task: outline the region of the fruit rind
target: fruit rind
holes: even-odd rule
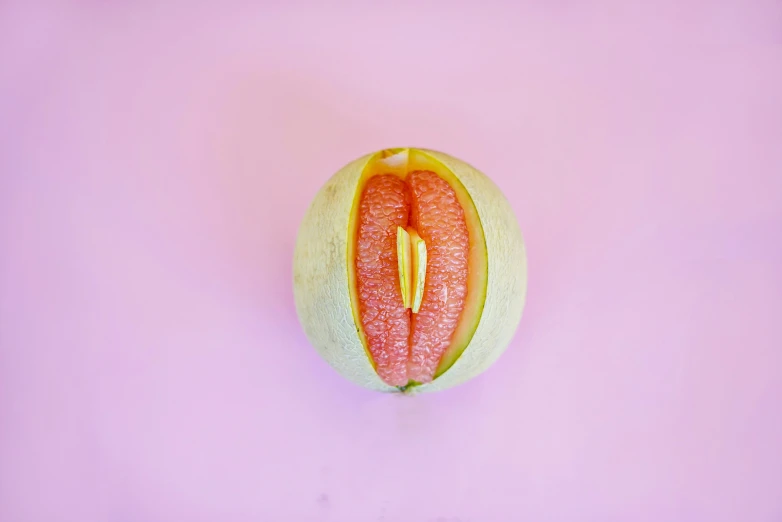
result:
[[[317,351],[339,374],[358,385],[378,391],[393,392],[398,390],[382,381],[377,374],[361,339],[351,304],[351,283],[346,269],[348,254],[348,231],[358,183],[365,167],[377,154],[369,154],[353,161],[342,168],[326,182],[314,197],[299,227],[294,254],[293,268],[294,276],[294,298],[299,321],[310,343]]]
[[[413,284],[411,240],[409,232],[401,226],[397,228],[397,252],[398,268],[400,289],[404,307],[408,309],[411,307]]]
[[[410,305],[411,310],[414,314],[419,312],[423,297],[426,277],[427,249],[424,241],[414,229],[410,229],[408,233],[411,247],[411,259],[410,268],[411,272]]]
[[[399,392],[398,388],[385,384],[377,375],[360,337],[351,302],[351,285],[347,268],[351,248],[348,244],[352,210],[364,167],[385,151],[366,155],[346,165],[328,180],[315,196],[300,226],[294,256],[294,296],[298,317],[308,339],[322,357],[345,378],[361,386],[378,391]],[[405,393],[420,393],[445,389],[462,383],[481,373],[494,363],[506,348],[514,334],[521,318],[526,298],[527,262],[523,238],[511,206],[497,186],[486,176],[468,164],[444,153],[415,148],[446,166],[463,185],[471,197],[483,228],[488,260],[487,288],[481,316],[470,343],[450,368],[430,383],[410,387]]]

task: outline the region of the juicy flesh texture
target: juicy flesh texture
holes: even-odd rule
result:
[[[356,280],[360,317],[368,348],[381,379],[392,386],[406,386],[411,380],[422,384],[432,381],[443,354],[450,344],[464,307],[467,294],[469,237],[463,209],[450,185],[436,174],[429,171],[413,171],[404,180],[392,174],[381,174],[369,178],[362,194],[359,208],[356,253]],[[399,284],[396,237],[397,227],[409,225],[416,230],[427,246],[427,265],[423,299],[418,313],[413,314],[404,305]]]
[[[360,316],[368,347],[374,361],[379,377],[392,386],[403,386],[407,384],[407,365],[409,352],[410,314],[404,305],[399,285],[397,251],[397,226],[407,226],[410,210],[410,198],[404,181],[394,175],[378,175],[369,179],[361,198],[356,250],[356,277]]]
[[[418,382],[431,382],[441,357],[449,345],[465,303],[467,292],[469,237],[463,210],[453,190],[447,182],[432,172],[412,172],[408,180],[412,195],[412,207],[411,224],[417,231],[427,246],[427,268],[423,299],[419,312],[412,317],[411,351],[408,367],[408,379]]]

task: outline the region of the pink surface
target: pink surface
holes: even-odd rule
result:
[[[119,6],[87,1],[46,8],[23,2],[0,6],[0,522],[299,521],[370,522],[603,521],[781,521],[782,503],[782,6],[777,2],[648,2],[649,8],[557,1],[534,7],[487,1],[413,9],[409,3],[349,9],[336,4],[155,8],[147,2]],[[298,325],[292,298],[291,259],[298,224],[316,190],[344,163],[370,150],[412,144],[453,153],[488,172],[511,200],[529,245],[529,300],[521,327],[505,357],[483,376],[453,391],[413,399],[370,393],[345,382],[314,353]]]

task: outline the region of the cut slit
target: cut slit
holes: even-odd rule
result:
[[[470,231],[460,199],[448,181],[431,170],[414,170],[407,173],[407,151],[383,156],[383,167],[387,170],[368,177],[360,194],[357,221],[355,255],[355,279],[358,314],[367,348],[379,377],[389,385],[403,388],[412,383],[427,383],[434,379],[458,328],[467,298],[471,257]],[[413,238],[421,235],[426,273],[415,314],[407,308],[416,302],[402,297],[411,293],[400,276],[401,261],[397,255],[400,228],[407,228]]]

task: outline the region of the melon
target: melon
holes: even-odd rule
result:
[[[491,366],[508,346],[520,322],[526,298],[527,264],[523,238],[512,208],[498,187],[485,175],[467,163],[445,153],[419,148],[394,148],[372,152],[345,165],[319,189],[300,224],[293,260],[295,304],[299,321],[310,343],[337,372],[356,384],[373,390],[411,394],[447,389],[475,377]]]

